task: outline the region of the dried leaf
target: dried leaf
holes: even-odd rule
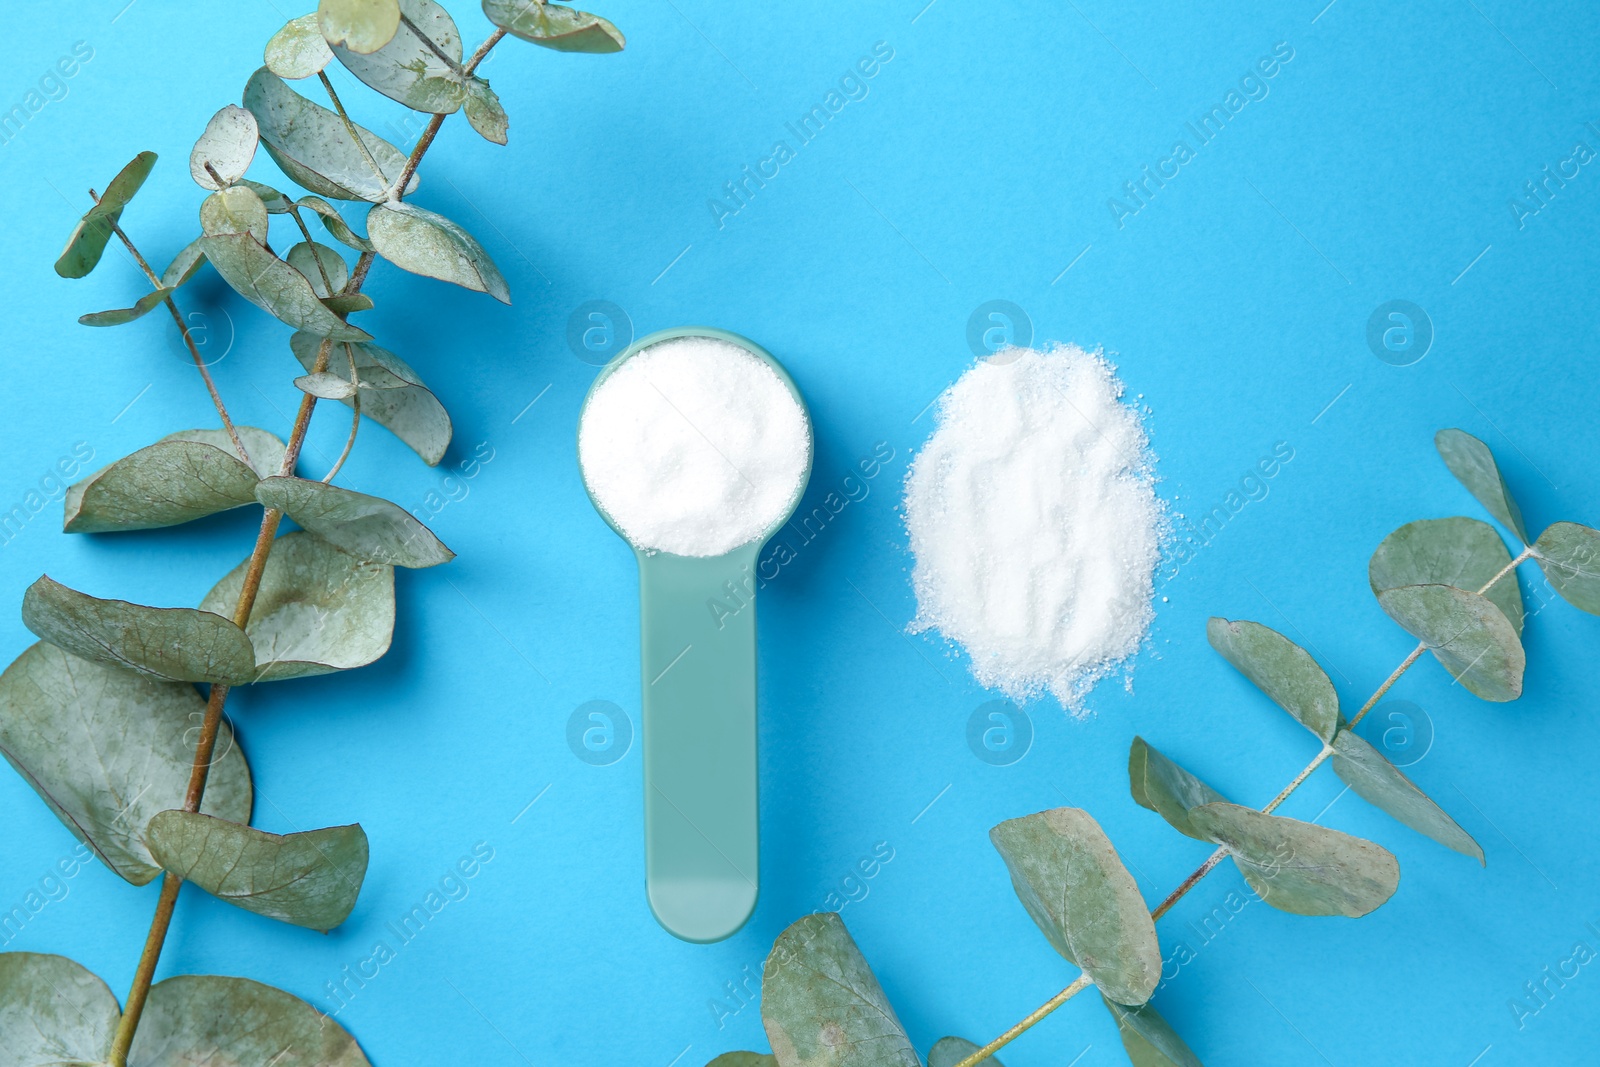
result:
[[[309,533],[296,531],[274,541],[246,631],[256,651],[257,681],[271,681],[316,675],[363,666],[381,657],[390,646],[395,614],[392,566],[360,561]],[[248,558],[219,582],[201,602],[201,610],[225,611],[237,602],[249,564]]]
[[[1129,769],[1132,797],[1142,806],[1159,814],[1171,825],[1185,835],[1196,839],[1209,840],[1207,836],[1192,825],[1188,817],[1189,810],[1201,805],[1227,799],[1136,735],[1130,750]]]
[[[98,1063],[106,1059],[121,1013],[116,997],[103,981],[76,962],[61,956],[26,952],[0,953],[0,1067],[69,1067]]]
[[[263,202],[269,214],[280,214],[287,213],[293,204],[284,193],[269,185],[249,179],[242,179],[237,183],[253,191]]]
[[[22,620],[37,636],[81,658],[172,681],[237,684],[249,681],[254,672],[255,657],[247,636],[231,620],[220,615],[188,608],[154,608],[117,600],[103,600],[75,591],[44,576],[27,589],[22,604]]]
[[[184,284],[194,276],[206,261],[204,254],[202,240],[197,238],[179,252],[163,273],[161,280],[162,288],[170,291]]]
[[[1511,557],[1499,534],[1486,523],[1476,519],[1455,517],[1412,522],[1392,532],[1379,546],[1369,562],[1369,578],[1374,594],[1407,585],[1449,585],[1476,593],[1511,563]],[[1516,577],[1506,574],[1485,594],[1506,616],[1519,636],[1523,626],[1523,605]]]
[[[261,141],[286,175],[309,191],[337,199],[379,201],[387,199],[391,187],[404,171],[406,155],[382,138],[358,126],[360,146],[351,135],[340,116],[302,97],[271,71],[262,67],[251,77],[244,92],[243,104],[258,120]],[[409,194],[417,187],[415,174],[404,191]],[[373,161],[382,170],[382,178],[373,168]]]
[[[1122,1003],[1139,1004],[1147,1000],[1160,980],[1161,954],[1154,926],[1143,898],[1104,832],[1086,811],[1063,807],[1004,822],[990,830],[990,838],[1008,866],[1016,893],[1033,920],[1060,954],[1084,970],[1103,993]]]
[[[329,373],[324,372],[304,376],[294,379],[294,385],[302,391],[322,399],[341,400],[354,396],[357,388],[347,380]]]
[[[301,272],[275,256],[248,234],[216,234],[203,237],[205,255],[228,284],[248,300],[297,330],[340,340],[369,341],[372,336],[357,327],[347,324],[320,302],[316,292]]]
[[[939,1040],[930,1051],[928,1058],[928,1067],[954,1067],[968,1057],[980,1051],[982,1047],[960,1037],[948,1036]],[[987,1057],[977,1062],[973,1067],[1004,1067],[996,1057]]]
[[[333,53],[320,28],[318,15],[314,13],[291,20],[268,41],[264,57],[266,68],[282,79],[297,80],[312,76],[323,70],[333,60]]]
[[[1444,429],[1435,435],[1436,448],[1453,474],[1494,517],[1516,534],[1525,544],[1528,540],[1521,513],[1487,445],[1474,436],[1458,429]]]
[[[452,422],[442,405],[411,368],[391,353],[373,344],[334,344],[327,372],[349,379],[349,353],[354,352],[359,379],[362,383],[375,386],[382,391],[362,393],[361,413],[388,428],[433,467],[441,461],[453,434]],[[311,335],[298,333],[291,338],[291,346],[297,359],[308,371],[314,366],[320,341]],[[397,384],[378,384],[388,380]]]
[[[222,234],[248,234],[260,245],[268,244],[270,217],[264,202],[253,190],[241,185],[230,187],[207,197],[201,204],[200,219],[203,234],[207,236]],[[202,240],[202,251],[206,248]]]
[[[324,305],[331,311],[340,315],[347,315],[371,309],[375,306],[370,296],[364,293],[351,293],[347,294],[336,294],[323,300]]]
[[[128,1067],[175,1067],[192,1064],[203,1067],[370,1067],[355,1040],[331,1018],[289,993],[248,979],[216,976],[180,975],[153,985],[129,1057]]]
[[[150,821],[147,836],[152,854],[162,867],[227,902],[272,919],[325,932],[343,923],[354,908],[368,866],[368,839],[358,824],[283,835],[271,834],[243,825],[185,811],[172,810],[159,813]]]
[[[374,53],[387,45],[397,33],[400,23],[400,8],[397,0],[319,0],[317,15],[320,29],[326,41],[331,45],[344,45],[358,53]]]
[[[164,302],[167,297],[174,291],[175,287],[163,287],[146,294],[138,299],[132,307],[85,314],[78,319],[79,323],[86,326],[105,327],[120,325],[137,320]]]
[[[777,1059],[772,1055],[743,1051],[723,1053],[710,1062],[706,1067],[779,1067]]]
[[[205,703],[190,684],[154,680],[133,672],[81,659],[42,641],[28,648],[0,677],[0,750],[70,830],[123,878],[136,885],[146,884],[160,872],[144,839],[145,828],[157,812],[183,806]],[[248,822],[252,796],[249,770],[225,719],[217,741],[202,810],[235,822]]]
[[[483,0],[484,14],[497,26],[524,40],[558,51],[600,54],[620,52],[627,43],[622,33],[606,19],[585,12],[555,4],[522,0]]]
[[[1331,741],[1338,724],[1339,711],[1337,694],[1327,675],[1305,650],[1279,633],[1258,623],[1213,617],[1207,623],[1207,636],[1213,648],[1278,704],[1325,742]]]
[[[78,222],[55,265],[56,273],[65,278],[81,278],[87,276],[98,264],[123,210],[147,178],[157,159],[156,153],[146,151],[139,154],[116,175],[106,188],[99,201]]]
[[[328,232],[342,243],[360,252],[373,252],[374,248],[369,240],[354,233],[336,209],[324,200],[314,196],[305,196],[297,202],[299,206],[307,208],[317,213]]]
[[[432,0],[400,0],[400,9],[408,22],[402,21],[389,43],[369,55],[339,46],[333,50],[342,64],[358,79],[380,93],[415,110],[433,114],[451,114],[460,108],[467,97],[467,78],[462,69],[462,40],[453,19],[444,8]]]
[[[836,912],[808,914],[787,928],[777,939],[764,967],[761,1009],[763,1022],[777,1060],[784,1067],[921,1067],[919,1059],[876,978]]]
[[[1413,585],[1382,591],[1377,598],[1385,613],[1428,646],[1438,660],[1463,686],[1484,700],[1504,702],[1516,699],[1522,691],[1525,654],[1516,631],[1502,610],[1484,596],[1447,585]]]
[[[1484,852],[1476,841],[1375,748],[1364,739],[1346,728],[1334,739],[1332,763],[1335,773],[1359,795],[1409,827],[1458,852],[1484,862]]]
[[[375,205],[368,215],[367,224],[370,239],[379,254],[401,268],[414,273],[454,283],[475,291],[485,292],[504,303],[511,303],[509,290],[502,275],[484,249],[469,233],[447,218],[404,202],[390,202]]]
[[[508,141],[507,135],[509,119],[498,97],[490,87],[488,82],[477,78],[468,81],[465,113],[470,126],[486,139],[496,144],[505,145]]]
[[[1119,1035],[1133,1067],[1202,1067],[1201,1062],[1164,1019],[1149,1003],[1137,1008],[1128,1008],[1101,997],[1102,1001],[1118,1024]]]
[[[1562,597],[1574,606],[1591,614],[1600,614],[1600,531],[1572,522],[1557,522],[1546,528],[1534,546],[1538,561],[1550,583]]]
[[[451,561],[455,554],[408,512],[388,500],[312,480],[284,477],[264,479],[256,488],[256,496],[265,506],[281,510],[306,530],[361,560],[411,568],[427,568]]]
[[[325,300],[340,292],[349,279],[348,266],[338,252],[330,247],[319,243],[302,241],[294,245],[285,257],[287,262],[305,277],[318,297]]]
[[[219,191],[242,179],[254,157],[258,142],[258,126],[255,117],[244,108],[229,104],[214,115],[193,148],[190,159],[191,178],[204,189]]]

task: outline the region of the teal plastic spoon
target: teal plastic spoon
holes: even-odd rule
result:
[[[788,521],[809,480],[813,442],[809,441],[807,467],[783,515],[753,540],[717,557],[687,557],[635,545],[584,484],[598,513],[634,550],[640,574],[642,723],[646,889],[652,913],[667,931],[686,941],[708,944],[736,933],[754,911],[759,887],[755,569],[764,544]],[[599,386],[624,362],[661,341],[702,336],[734,344],[771,367],[804,411],[805,401],[790,376],[770,354],[744,337],[712,328],[684,327],[655,332],[637,341],[600,371],[585,400],[584,412]]]

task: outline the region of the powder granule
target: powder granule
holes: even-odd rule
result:
[[[1091,687],[1139,649],[1153,617],[1153,581],[1162,546],[1165,508],[1156,495],[1147,435],[1136,411],[1121,402],[1122,384],[1104,358],[1071,345],[1047,350],[1007,349],[971,367],[938,401],[936,429],[907,473],[904,512],[915,562],[912,578],[919,608],[911,630],[935,629],[966,648],[976,680],[1018,701],[1049,692],[1076,713]]]
[[[596,388],[586,405],[579,431],[579,457],[585,481],[596,500],[634,546],[688,556],[718,556],[758,538],[788,514],[810,463],[811,437],[807,413],[771,367],[738,346],[722,340],[691,336],[656,343],[622,363]]]

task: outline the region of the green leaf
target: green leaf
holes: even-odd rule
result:
[[[1490,513],[1525,543],[1528,539],[1520,511],[1487,445],[1474,436],[1459,429],[1444,429],[1435,435],[1436,447],[1447,466],[1456,477]]]
[[[447,218],[404,202],[390,202],[375,205],[368,214],[367,225],[370,239],[379,254],[401,268],[414,273],[454,283],[475,291],[485,292],[504,303],[511,303],[509,290],[503,277],[486,252],[469,233]]]
[[[982,1047],[960,1037],[948,1036],[939,1040],[930,1051],[928,1058],[928,1067],[953,1067],[968,1057],[980,1051]],[[987,1057],[977,1062],[973,1067],[1004,1067],[996,1057]]]
[[[146,151],[139,154],[116,175],[106,188],[99,201],[80,219],[55,265],[57,274],[68,279],[86,277],[98,264],[123,210],[147,178],[157,159],[156,153]]]
[[[368,341],[372,335],[342,321],[322,304],[312,286],[298,270],[278,258],[248,234],[216,234],[203,237],[205,255],[228,284],[248,300],[298,330],[339,340]]]
[[[229,903],[269,918],[324,932],[342,924],[354,908],[368,866],[368,839],[358,824],[283,835],[268,833],[239,824],[176,809],[156,814],[146,833],[152,853],[162,867]]]
[[[1120,1002],[1139,1004],[1147,1000],[1160,980],[1161,954],[1154,926],[1143,898],[1104,832],[1086,811],[1063,807],[1004,822],[991,829],[990,838],[1008,867],[1016,893],[1032,919],[1060,954],[1084,970],[1102,992]]]
[[[1328,676],[1305,650],[1279,633],[1258,623],[1213,617],[1207,623],[1207,636],[1214,649],[1272,699],[1326,743],[1331,740],[1338,725],[1338,697]]]
[[[306,278],[319,298],[325,300],[342,290],[348,280],[348,266],[338,252],[330,247],[319,243],[302,241],[294,245],[287,254],[286,261]]]
[[[1272,815],[1223,801],[1194,808],[1188,815],[1195,826],[1216,843],[1227,848],[1247,882],[1264,902],[1292,914],[1361,916],[1388,900],[1398,886],[1399,866],[1393,855],[1374,843],[1313,824]]]
[[[37,636],[81,658],[172,681],[236,684],[247,682],[254,673],[254,652],[244,632],[222,615],[185,608],[154,608],[116,600],[103,600],[75,591],[44,576],[27,589],[22,604],[22,621]]]
[[[374,304],[370,296],[364,293],[352,293],[348,294],[338,294],[323,299],[323,303],[329,310],[341,315],[347,315],[358,312],[372,309]]]
[[[1118,1024],[1119,1034],[1133,1067],[1202,1067],[1201,1062],[1164,1019],[1149,1003],[1133,1009],[1115,1003],[1102,996],[1102,1001]]]
[[[373,252],[374,248],[369,240],[354,233],[336,209],[324,200],[314,196],[305,196],[297,202],[299,206],[307,208],[317,213],[324,226],[335,239],[359,252]]]
[[[451,114],[460,108],[467,97],[467,78],[462,69],[462,41],[455,23],[446,10],[433,0],[400,0],[400,9],[405,17],[390,41],[379,50],[366,55],[340,46],[333,49],[340,62],[358,79],[380,93],[415,110],[435,114]]]
[[[302,391],[322,399],[341,400],[354,396],[357,387],[345,379],[329,373],[323,372],[299,377],[294,380],[294,385]]]
[[[392,637],[395,612],[393,570],[389,565],[360,561],[309,533],[296,531],[274,541],[246,631],[256,651],[257,681],[271,681],[316,675],[365,666],[386,653]],[[201,610],[226,611],[237,602],[249,564],[248,558],[219,582],[201,602]]]
[[[723,1053],[710,1062],[706,1067],[779,1067],[777,1059],[772,1055],[743,1051]]]
[[[1476,593],[1508,567],[1512,558],[1498,533],[1489,525],[1477,519],[1454,517],[1413,522],[1394,531],[1381,543],[1369,562],[1369,578],[1374,594],[1408,585],[1449,585]],[[1506,574],[1485,594],[1506,616],[1519,636],[1523,626],[1523,605],[1516,577]]]
[[[393,502],[317,481],[285,477],[265,479],[255,487],[257,498],[267,507],[280,509],[306,530],[361,560],[411,568],[427,568],[451,561],[455,555],[420,522]]]
[[[442,405],[411,368],[391,353],[373,344],[334,344],[327,372],[349,379],[350,355],[353,351],[360,382],[377,388],[380,392],[363,392],[361,413],[387,428],[419,454],[428,465],[435,466],[441,461],[453,434],[452,422]],[[296,359],[308,370],[314,367],[320,339],[298,332],[290,340]]]
[[[288,993],[248,979],[216,976],[180,975],[153,985],[129,1057],[128,1067],[319,1067],[370,1067],[354,1039],[330,1017]]]
[[[1484,854],[1477,842],[1374,747],[1352,731],[1344,728],[1334,740],[1332,762],[1335,773],[1359,795],[1409,827],[1460,853],[1484,862]]]
[[[204,254],[202,240],[197,238],[179,252],[163,273],[161,280],[161,288],[171,291],[184,284],[194,276],[206,261]]]
[[[500,145],[507,145],[508,117],[498,97],[490,87],[488,82],[477,78],[468,81],[465,113],[470,125],[487,140]]]
[[[0,750],[69,829],[125,880],[143,886],[160,872],[142,836],[155,813],[183,806],[205,703],[190,684],[154,680],[132,672],[81,659],[44,641],[29,647],[0,677]],[[249,769],[224,719],[202,807],[207,813],[236,822],[248,822],[252,797]]]
[[[65,532],[84,533],[147,529],[175,525],[255,502],[254,487],[261,471],[276,473],[286,446],[267,431],[247,427],[237,428],[255,468],[236,457],[231,440],[221,430],[193,430],[173,434],[116,462],[69,487],[64,500]]]
[[[1525,653],[1516,632],[1502,610],[1484,596],[1447,585],[1413,585],[1382,591],[1377,598],[1385,613],[1428,646],[1438,660],[1463,686],[1482,699],[1502,702],[1516,699],[1522,692]]]
[[[386,46],[398,32],[400,24],[400,7],[397,0],[319,0],[317,15],[320,29],[327,43],[331,45],[343,45],[358,53],[373,53]]]
[[[176,287],[163,287],[146,294],[138,299],[132,307],[85,314],[78,319],[79,323],[87,326],[102,327],[114,326],[128,323],[140,318],[164,302],[167,297],[174,291]]]
[[[601,54],[622,51],[626,43],[624,36],[612,23],[598,16],[559,5],[527,0],[483,0],[484,14],[497,26],[524,40],[559,51]]]
[[[207,197],[201,204],[200,219],[203,235],[208,236],[223,234],[248,234],[259,244],[265,245],[269,237],[269,214],[263,201],[253,190],[241,185],[230,187]],[[202,240],[202,251],[206,248]]]
[[[287,196],[272,186],[248,179],[242,179],[237,183],[253,191],[263,202],[269,214],[283,214],[289,212],[292,205]]]
[[[379,136],[358,126],[359,146],[338,114],[302,97],[268,69],[258,69],[244,90],[243,104],[258,120],[261,141],[280,168],[294,181],[314,193],[339,199],[378,201],[387,199],[390,188],[404,172],[406,155]],[[405,189],[408,194],[416,188],[415,174]],[[382,170],[382,178],[373,170],[373,161]]]
[[[258,125],[254,116],[244,108],[231,104],[225,106],[214,115],[193,148],[190,159],[190,171],[192,179],[204,189],[219,191],[242,179],[254,157],[258,142]]]
[[[1140,805],[1161,815],[1167,822],[1186,836],[1203,840],[1210,840],[1190,823],[1187,813],[1194,807],[1226,799],[1222,795],[1136,736],[1130,749],[1129,770],[1132,796]]]
[[[1572,522],[1557,522],[1546,528],[1534,546],[1537,559],[1549,582],[1563,598],[1579,609],[1592,614],[1600,614],[1600,531]]]
[[[791,925],[777,938],[764,966],[761,1002],[762,1019],[776,1058],[785,1067],[920,1067],[920,1061],[877,980],[836,912],[809,914]]]
[[[291,20],[269,40],[265,50],[264,60],[267,68],[281,79],[295,80],[310,77],[322,71],[333,59],[333,53],[319,26],[319,16],[314,13]]]
[[[116,997],[103,981],[76,962],[61,956],[26,952],[0,953],[0,1067],[71,1067],[75,1064],[97,1064],[106,1059],[121,1013]]]

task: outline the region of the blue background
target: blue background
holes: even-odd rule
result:
[[[447,1062],[697,1064],[731,1048],[767,1048],[756,1005],[724,999],[787,923],[823,904],[880,841],[894,852],[843,913],[920,1050],[948,1032],[986,1040],[1074,977],[1024,915],[985,833],[994,822],[1067,802],[1094,812],[1155,902],[1206,855],[1128,798],[1124,755],[1138,732],[1241,802],[1263,804],[1315,753],[1314,742],[1207,648],[1206,617],[1257,618],[1312,647],[1354,709],[1413,645],[1379,610],[1365,584],[1368,553],[1403,521],[1480,511],[1433,454],[1433,431],[1460,425],[1494,447],[1535,530],[1554,520],[1600,521],[1593,357],[1600,163],[1590,163],[1520,221],[1510,202],[1582,143],[1600,149],[1600,37],[1586,5],[1475,0],[1196,5],[896,0],[730,8],[703,0],[652,0],[604,9],[629,35],[623,56],[564,56],[507,41],[485,68],[512,116],[510,148],[491,146],[452,118],[424,166],[417,201],[475,230],[512,282],[515,307],[379,265],[365,324],[424,375],[455,416],[456,444],[434,471],[370,424],[340,482],[417,508],[460,557],[446,568],[397,576],[401,615],[390,655],[361,672],[253,689],[229,703],[258,784],[256,824],[276,832],[360,820],[372,838],[372,869],[355,915],[328,937],[274,924],[186,891],[161,973],[218,972],[262,978],[333,1011],[327,989],[481,841],[495,857],[339,1014],[379,1067]],[[1393,690],[1432,746],[1410,772],[1487,850],[1484,870],[1346,795],[1323,769],[1282,810],[1378,840],[1400,856],[1404,880],[1392,901],[1364,921],[1302,919],[1256,905],[1202,934],[1200,922],[1244,883],[1228,865],[1162,920],[1164,948],[1194,952],[1155,1001],[1207,1064],[1540,1064],[1588,1059],[1600,1010],[1600,964],[1588,964],[1533,1014],[1523,985],[1600,937],[1595,644],[1600,622],[1558,602],[1530,619],[1526,695],[1508,706],[1477,702],[1425,660]],[[896,458],[761,595],[763,898],[747,929],[711,948],[678,943],[654,925],[642,895],[638,743],[609,767],[580,762],[565,739],[572,710],[598,698],[638,716],[636,567],[584,498],[574,459],[575,414],[596,369],[567,345],[568,316],[592,299],[624,308],[635,332],[699,322],[747,333],[783,359],[810,399],[818,446],[808,510],[882,441]],[[915,610],[897,498],[906,463],[932,427],[928,403],[970,363],[968,316],[995,298],[1024,308],[1035,338],[1105,347],[1148,415],[1164,495],[1191,517],[1219,504],[1279,441],[1295,458],[1160,588],[1157,619],[1129,690],[1105,683],[1080,722],[1049,701],[1031,704],[1032,750],[1010,767],[981,762],[965,741],[969,716],[990,699],[939,640],[902,632]],[[0,512],[18,503],[80,441],[103,463],[215,416],[163,315],[105,333],[77,326],[79,313],[131,303],[144,283],[115,250],[88,282],[62,282],[50,268],[87,195],[141,148],[163,160],[124,224],[158,266],[198,232],[186,153],[213,110],[237,98],[267,39],[297,7],[100,1],[7,7],[1,106],[17,104],[78,40],[95,55],[0,151],[6,419],[0,420]],[[41,572],[97,595],[189,606],[248,551],[256,519],[243,511],[167,532],[68,538],[54,500],[0,549],[0,601],[12,604]],[[236,420],[285,433],[297,397],[287,332],[207,275],[184,291]],[[155,897],[91,866],[6,947],[71,954],[125,993]],[[73,842],[17,776],[4,774],[0,910],[18,903]],[[1123,1063],[1110,1018],[1082,997],[1015,1043],[1010,1065]],[[1421,362],[1395,367],[1368,348],[1368,316],[1395,298],[1424,307],[1436,336]],[[810,145],[785,130],[878,41],[894,55]],[[1294,55],[1213,141],[1200,147],[1184,125],[1215,105],[1280,41]],[[1107,203],[1181,137],[1196,155],[1120,227]],[[707,203],[782,138],[796,157],[720,227]],[[422,123],[334,71],[358,120],[407,145]],[[326,406],[316,416],[302,471],[319,477],[341,446],[349,420]],[[0,621],[6,658],[32,640],[12,609]],[[473,4],[456,3],[469,48],[488,28]],[[459,476],[480,442],[493,460]]]

